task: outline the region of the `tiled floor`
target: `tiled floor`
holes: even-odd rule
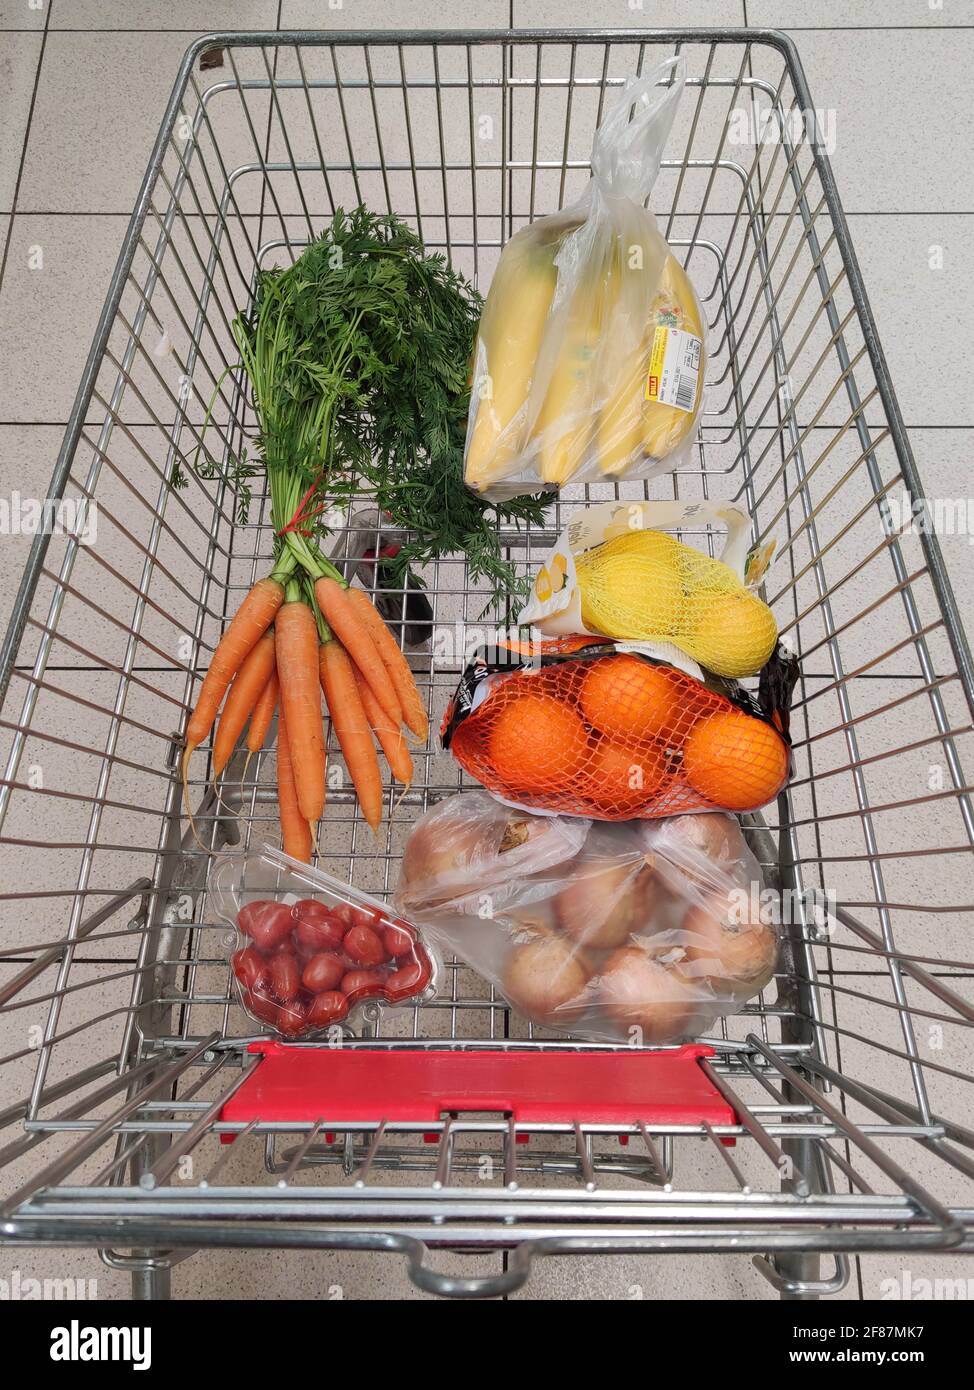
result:
[[[181,57],[194,34],[222,29],[464,27],[471,7],[456,0],[68,0],[0,0],[0,492],[43,496],[139,182]],[[477,27],[652,27],[748,25],[783,28],[795,39],[815,104],[835,114],[834,170],[926,492],[957,498],[970,491],[974,428],[968,364],[974,317],[974,140],[968,77],[974,57],[974,0],[815,0],[555,0],[482,0],[476,8]],[[173,1273],[176,1297],[321,1297],[338,1280],[349,1297],[406,1297],[411,1289],[398,1261],[251,1254],[196,1257]],[[701,1260],[554,1260],[539,1265],[521,1296],[536,1298],[654,1296],[751,1300],[772,1294],[745,1257],[716,1256]],[[16,1260],[23,1275],[97,1278],[99,1297],[125,1296],[127,1279],[82,1253],[52,1262],[43,1251]],[[972,591],[972,552],[967,534],[942,537],[946,565],[965,611]],[[5,622],[28,546],[22,537],[7,537],[0,551],[0,628]],[[899,1275],[902,1261],[864,1260],[844,1296],[876,1297],[884,1277]],[[78,642],[103,649],[116,634],[103,617],[92,617],[74,633]],[[955,1277],[974,1272],[974,1262],[954,1261],[946,1272]],[[964,932],[950,923],[950,941],[962,946]],[[910,738],[909,706],[899,736]],[[890,678],[891,699],[904,683]],[[24,882],[42,872],[27,865]]]

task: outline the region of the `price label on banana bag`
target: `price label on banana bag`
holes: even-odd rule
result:
[[[679,329],[659,325],[655,330],[644,395],[646,401],[668,405],[687,413],[692,413],[696,401],[702,342],[700,338]]]

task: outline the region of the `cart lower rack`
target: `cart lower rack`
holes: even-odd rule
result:
[[[236,1245],[400,1252],[421,1289],[456,1295],[499,1295],[521,1286],[536,1255],[747,1251],[784,1297],[839,1291],[862,1251],[970,1252],[974,1222],[974,1137],[970,1125],[972,814],[962,762],[974,707],[972,664],[935,537],[912,523],[922,493],[797,54],[780,34],[743,31],[213,35],[192,45],[180,70],[110,288],[51,486],[93,524],[35,542],[0,661],[5,772],[0,787],[0,1018],[2,1239],[97,1246],[109,1264],[131,1268],[137,1294],[165,1295],[171,1266],[193,1248]],[[706,309],[712,348],[701,437],[693,466],[651,485],[651,495],[739,499],[778,550],[766,593],[804,665],[793,716],[796,776],[773,814],[744,823],[786,925],[787,942],[774,983],[690,1053],[586,1046],[531,1030],[455,961],[435,1002],[378,1017],[342,1046],[323,1080],[311,1048],[305,1108],[289,1115],[273,1087],[274,1049],[260,1050],[231,994],[224,948],[206,902],[209,857],[180,826],[176,763],[184,714],[209,651],[271,550],[266,498],[254,496],[246,522],[224,475],[203,479],[191,467],[210,395],[224,460],[240,456],[254,425],[228,328],[263,266],[291,261],[340,204],[395,210],[485,290],[503,242],[525,222],[570,200],[585,181],[592,134],[605,104],[625,79],[678,49],[686,55],[689,84],[652,202]],[[321,865],[376,893],[392,891],[405,828],[429,803],[460,785],[456,766],[431,746],[375,849],[351,799],[333,793],[319,847]],[[436,640],[409,652],[436,724],[475,628],[506,622],[456,555],[425,571]],[[192,789],[211,848],[242,848],[276,838],[271,751],[221,806],[203,778]],[[562,492],[544,529],[503,534],[506,554],[527,572],[578,505],[614,495],[608,485]],[[646,1093],[627,1110],[582,1102],[570,1082],[610,1059]],[[403,1077],[443,1108],[397,1108],[392,1077]],[[473,1277],[445,1251],[491,1253],[491,1273]],[[345,1067],[363,1079],[352,1114],[335,1100]],[[698,1108],[670,1111],[659,1102],[672,1075]],[[474,1111],[449,1098],[446,1076],[468,1078]]]

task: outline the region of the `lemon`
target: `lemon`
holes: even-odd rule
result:
[[[774,649],[777,639],[777,626],[771,610],[757,597],[745,591],[734,593],[701,593],[693,603],[687,635],[682,644],[702,665],[720,676],[739,678],[755,673],[763,666]]]
[[[635,640],[671,637],[679,630],[686,598],[683,586],[680,547],[673,538],[657,531],[641,530],[624,534],[584,553],[576,561],[577,580],[581,593],[583,622],[587,628],[615,638]]]

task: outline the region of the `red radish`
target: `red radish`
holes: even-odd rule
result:
[[[336,949],[340,946],[346,931],[345,925],[333,915],[319,922],[302,921],[297,924],[294,935],[300,946],[312,952],[324,951]]]
[[[262,900],[246,904],[239,912],[237,921],[239,929],[253,940],[256,946],[265,951],[271,950],[286,938],[294,926],[291,907],[286,904],[279,904],[272,901]]]
[[[421,992],[427,985],[430,975],[428,964],[417,960],[408,963],[390,973],[385,982],[385,994],[391,1003]]]
[[[333,909],[315,899],[304,899],[296,903],[291,910],[296,921],[321,925],[327,923],[333,917]]]
[[[314,994],[336,990],[347,969],[347,964],[341,956],[333,952],[323,952],[315,955],[305,964],[301,979],[303,987]]]
[[[269,976],[267,964],[263,956],[251,945],[236,951],[230,959],[234,973],[246,990],[257,989],[268,984]]]
[[[279,1030],[287,1036],[294,1037],[304,1032],[307,1026],[307,1015],[306,1006],[300,1001],[296,1000],[282,1005],[279,1010],[277,1024]]]
[[[309,1005],[307,1012],[307,1023],[314,1027],[322,1027],[343,1020],[349,1012],[349,1002],[344,994],[336,990],[328,990],[316,995]]]
[[[375,970],[357,969],[346,973],[341,982],[341,991],[349,997],[380,992],[386,980],[381,972]]]
[[[260,991],[248,990],[244,994],[243,999],[244,1005],[248,1012],[258,1019],[275,1027],[278,1021],[279,1009],[278,1003]]]
[[[363,966],[375,966],[385,961],[387,956],[386,949],[381,939],[369,926],[357,925],[350,928],[343,941],[343,950],[351,960]]]
[[[416,940],[410,931],[399,925],[387,925],[382,932],[382,939],[389,957],[396,958],[408,955],[412,952]]]
[[[357,906],[352,904],[343,904],[342,912],[350,927],[357,926],[364,926],[377,931],[385,919],[382,912],[374,908]]]
[[[297,996],[300,986],[300,971],[296,957],[291,952],[276,954],[269,962],[271,985],[273,991],[282,1002],[289,1003]]]

